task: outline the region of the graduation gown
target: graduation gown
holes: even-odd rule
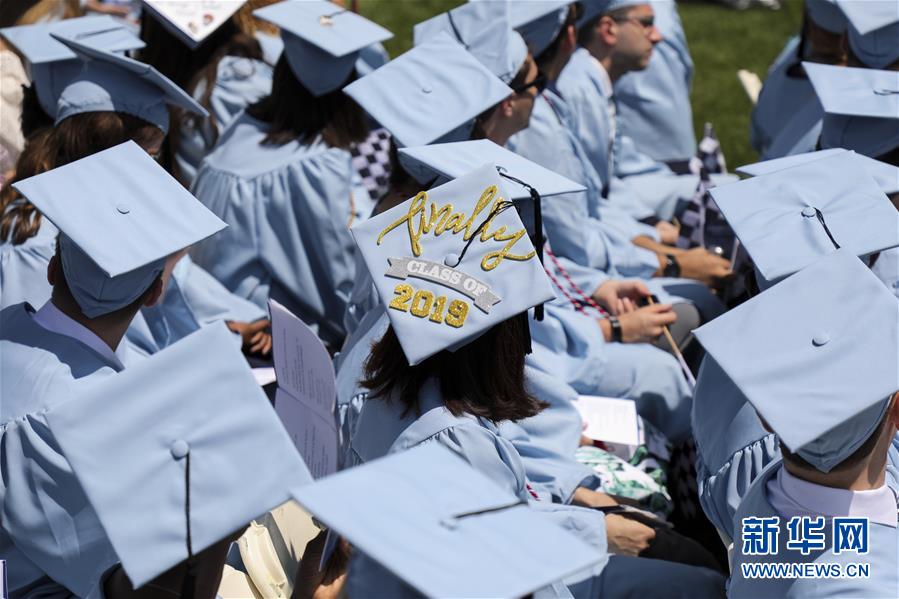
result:
[[[585,48],[579,48],[574,53],[558,79],[557,86],[569,109],[569,126],[583,147],[587,157],[603,181],[609,184],[609,201],[639,219],[654,215],[664,219],[672,218],[677,208],[678,200],[690,198],[698,185],[698,177],[694,175],[677,176],[665,165],[642,153],[622,131],[620,125],[612,120],[609,110],[610,103],[614,102],[612,84],[602,67]],[[614,182],[616,178],[625,178],[625,181]]]
[[[420,394],[420,417],[413,413],[403,415],[403,408],[398,402],[370,399],[365,402],[355,432],[349,446],[345,465],[356,465],[428,442],[441,443],[502,487],[510,491],[557,524],[579,536],[601,554],[608,554],[603,514],[596,511],[535,500],[520,456],[513,444],[501,436],[495,424],[470,415],[453,416],[443,404],[436,381],[425,383]],[[389,573],[364,554],[355,555],[346,587],[350,595],[377,588],[382,591],[386,588],[401,590],[405,585],[398,586]],[[579,581],[596,579],[607,561],[607,555],[601,564],[574,578]]]
[[[780,457],[779,444],[775,435],[765,430],[753,407],[712,357],[707,354],[701,366],[693,398],[692,431],[697,453],[696,471],[700,503],[706,515],[716,528],[730,539],[734,538],[734,516],[749,488],[764,469]]]
[[[881,252],[872,269],[875,275],[899,298],[899,248],[894,248]]]
[[[123,343],[127,343],[134,350],[144,354],[152,354],[205,325],[218,320],[250,322],[267,317],[267,312],[248,301],[231,293],[185,255],[173,269],[162,302],[151,308],[142,308],[130,325]],[[0,245],[0,309],[26,301],[35,306],[40,306],[50,298],[52,288],[47,279],[47,268],[50,260],[55,254],[58,229],[46,219],[42,219],[38,233],[22,244],[14,245],[8,242]]]
[[[658,240],[654,229],[638,223],[626,213],[603,202],[601,197],[602,181],[584,154],[583,149],[566,124],[568,111],[561,96],[548,87],[536,99],[528,128],[513,136],[506,145],[509,149],[545,167],[584,185],[588,191],[542,198],[544,229],[555,253],[583,266],[602,271],[613,277],[651,277],[658,267],[658,259],[653,252],[634,246],[631,240],[641,233]]]
[[[825,551],[813,551],[805,557],[801,552],[788,550],[785,543],[788,538],[785,520],[782,516],[777,555],[755,556],[744,556],[740,550],[742,546],[740,523],[744,517],[765,517],[780,516],[768,500],[767,483],[775,477],[783,466],[782,461],[777,461],[762,472],[747,493],[735,517],[736,532],[732,570],[728,593],[732,599],[765,597],[774,599],[778,597],[801,598],[811,597],[820,598],[865,597],[878,598],[899,597],[899,528],[871,521],[869,531],[869,553],[862,556],[848,551],[835,556],[831,550],[832,544],[830,519],[825,527],[826,547]],[[752,579],[742,577],[741,565],[745,563],[767,563],[786,562],[828,564],[870,563],[870,578],[814,579]],[[886,483],[895,493],[899,493],[896,466],[899,455],[894,441],[888,461]]]
[[[353,242],[348,227],[353,210],[352,190],[358,177],[353,169],[349,152],[327,146],[320,138],[308,145],[293,141],[283,145],[261,145],[269,126],[244,113],[223,133],[216,148],[203,162],[193,187],[193,194],[219,217],[231,226],[192,248],[191,256],[232,292],[253,302],[264,309],[269,298],[275,299],[313,328],[328,346],[339,347],[345,335],[343,317],[353,284],[355,266]]]
[[[97,517],[47,423],[46,413],[59,403],[69,400],[78,388],[99,377],[111,376],[121,368],[80,341],[45,329],[32,319],[33,309],[24,303],[5,308],[0,314],[0,426],[0,503],[2,510],[0,533],[0,553],[7,562],[8,583],[11,595],[102,597],[101,576],[119,561]]]
[[[210,117],[213,121],[219,134],[226,129],[233,119],[249,105],[270,94],[271,90],[273,70],[271,66],[265,62],[244,57],[226,56],[218,62],[215,82],[210,97]],[[190,186],[202,161],[215,145],[216,137],[215,132],[205,119],[186,117],[180,133],[180,140],[176,159],[182,178],[186,185]],[[205,83],[201,83],[192,93],[195,100],[199,101],[207,92]]]
[[[665,162],[688,161],[697,153],[690,96],[693,73],[693,64],[677,8],[674,0],[653,0],[651,4],[654,10],[656,26],[662,34],[663,40],[654,46],[653,53],[646,70],[629,73],[613,84],[619,112],[619,121],[625,135],[632,139],[637,147],[655,160]]]
[[[754,149],[767,160],[791,154],[783,153],[791,145],[787,139],[800,140],[803,131],[792,131],[787,138],[777,140],[782,132],[789,127],[792,120],[810,106],[813,112],[821,111],[818,120],[823,117],[823,112],[813,87],[807,77],[791,77],[788,73],[789,69],[798,62],[797,54],[800,41],[798,37],[790,39],[770,67],[759,95],[757,103],[753,109],[750,122],[750,142]],[[814,121],[808,123],[810,115],[806,114],[802,120],[810,125],[814,125]],[[778,150],[771,149],[776,140]]]

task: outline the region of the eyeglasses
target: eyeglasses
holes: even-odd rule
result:
[[[644,30],[647,33],[653,29],[655,25],[655,21],[654,16],[650,16],[639,18],[632,16],[625,17],[611,17],[614,21],[619,23],[628,22],[633,22],[639,24]]]
[[[543,73],[538,73],[536,77],[531,82],[524,82],[517,86],[513,86],[512,89],[515,94],[521,94],[532,87],[536,87],[536,93],[539,94],[547,87],[547,76]]]

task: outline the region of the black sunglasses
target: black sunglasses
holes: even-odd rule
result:
[[[530,88],[535,87],[538,95],[547,87],[547,76],[543,73],[538,73],[536,77],[531,82],[524,82],[519,85],[511,87],[515,94],[521,94]]]

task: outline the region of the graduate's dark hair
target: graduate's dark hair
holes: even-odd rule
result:
[[[275,67],[271,93],[246,109],[249,115],[270,125],[269,131],[262,143],[266,144],[281,145],[297,140],[304,144],[312,143],[320,134],[328,146],[348,149],[351,145],[365,140],[369,132],[369,124],[363,109],[350,97],[342,92],[341,88],[356,78],[355,70],[350,74],[346,82],[336,90],[316,97],[294,75],[283,52]]]
[[[263,54],[260,44],[253,36],[242,32],[237,25],[236,15],[224,23],[195,49],[191,49],[167,29],[151,14],[146,14],[141,22],[141,38],[147,46],[140,51],[139,58],[154,67],[191,95],[200,86],[204,91],[197,101],[211,113],[211,97],[216,84],[219,63],[226,56],[242,57],[262,61]],[[181,175],[175,156],[180,148],[182,127],[189,124],[196,129],[204,129],[210,132],[213,145],[217,140],[220,132],[214,118],[195,115],[175,107],[170,107],[170,121],[169,132],[160,163],[180,181]]]
[[[534,55],[534,59],[540,71],[545,71],[546,65],[553,61],[557,55],[564,40],[569,27],[575,25],[580,13],[581,9],[579,4],[576,3],[568,6],[568,14],[556,37],[543,52],[538,55]]]
[[[525,328],[529,326],[526,315],[518,315],[497,324],[475,340],[453,352],[444,350],[414,366],[409,365],[392,326],[388,328],[383,337],[372,346],[371,353],[365,365],[365,377],[361,384],[370,390],[372,398],[388,401],[399,401],[408,413],[420,414],[419,393],[425,382],[432,378],[436,380],[446,407],[455,416],[468,414],[496,422],[507,420],[516,421],[533,416],[548,406],[529,394],[525,386],[524,367],[529,337]]]
[[[22,110],[20,118],[21,130],[24,140],[30,138],[37,132],[43,129],[53,126],[54,122],[53,118],[45,112],[38,98],[35,84],[26,86],[22,86],[23,93]]]
[[[17,161],[14,177],[0,191],[0,238],[15,245],[22,244],[37,233],[40,227],[41,216],[34,206],[23,197],[12,187],[12,183],[43,173],[71,162],[130,140],[143,146],[160,133],[158,127],[132,115],[115,112],[104,111],[77,114],[67,118],[56,126],[41,129],[28,139]]]

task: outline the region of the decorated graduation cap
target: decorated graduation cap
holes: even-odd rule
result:
[[[574,4],[574,0],[509,0],[510,20],[511,26],[520,33],[527,44],[533,56],[537,57],[546,50],[559,34],[567,18],[570,4]],[[482,0],[488,2],[494,0]]]
[[[582,11],[577,23],[578,27],[583,26],[592,19],[615,10],[648,3],[648,0],[579,0],[582,7]]]
[[[84,64],[82,71],[64,88],[57,102],[56,124],[76,114],[105,111],[122,112],[142,119],[167,132],[169,121],[168,105],[171,105],[205,117],[209,114],[191,96],[154,68],[149,65],[115,53],[92,47],[74,39],[53,33],[53,37],[74,52]]]
[[[520,71],[526,59],[528,50],[520,34],[512,29],[509,22],[509,3],[504,1],[489,1],[485,2],[470,2],[418,24],[414,28],[414,40],[416,45],[431,39],[440,32],[445,32],[450,35],[505,83],[511,82]]]
[[[606,556],[532,510],[526,503],[502,488],[439,444],[431,443],[352,468],[296,490],[296,500],[326,525],[337,531],[354,546],[427,597],[520,597],[604,562]],[[362,502],[358,502],[358,488],[376,489]],[[389,523],[389,535],[383,525]]]
[[[361,16],[330,2],[322,0],[280,2],[254,11],[254,16],[280,27],[284,46],[284,52],[293,73],[306,88],[317,97],[341,88],[354,70],[360,51],[369,45],[392,38],[390,31]]]
[[[165,28],[187,46],[193,50],[199,46],[225,23],[245,4],[247,0],[195,0],[188,2],[181,0],[142,0],[143,8]]]
[[[455,350],[500,323],[554,297],[554,293],[521,220],[513,207],[504,182],[492,162],[430,191],[421,192],[411,199],[354,227],[351,231],[381,299],[387,306],[388,316],[409,364],[414,365],[445,349]]]
[[[254,518],[291,499],[290,491],[313,480],[262,389],[256,383],[236,340],[222,323],[206,326],[175,344],[117,374],[86,385],[77,396],[48,412],[47,420],[131,582],[137,587],[247,525]]]
[[[838,4],[836,0],[805,0],[806,13],[811,20],[819,27],[833,33],[841,33],[846,30],[847,22],[845,14]]]
[[[861,257],[899,245],[899,214],[875,181],[865,170],[852,152],[821,159],[746,180],[713,188],[710,192],[721,211],[752,258],[762,278],[758,283],[764,288],[800,270],[824,254],[843,248]]]
[[[843,147],[871,157],[878,157],[899,146],[899,72],[803,63],[805,69],[825,112],[821,140],[823,148]]]
[[[854,55],[866,65],[875,68],[884,68],[899,59],[899,0],[836,0],[851,25],[848,29],[849,45]]]
[[[771,173],[821,159],[841,155],[847,156],[851,154],[856,162],[875,180],[882,191],[886,194],[891,194],[899,192],[899,167],[894,166],[841,148],[834,148],[799,154],[755,163],[739,167],[735,170],[739,173],[750,176],[757,176]]]
[[[163,271],[167,257],[223,229],[226,225],[206,208],[133,141],[122,144],[33,177],[14,183],[14,187],[59,229],[60,258],[67,285],[83,313],[91,319],[125,307],[140,297]]]
[[[51,34],[62,35],[86,45],[112,52],[121,52],[144,47],[144,43],[127,27],[109,16],[89,16],[48,23],[40,23],[0,29],[0,34],[23,56],[41,106],[49,116],[55,117],[58,98],[64,88],[82,70],[82,65],[74,51],[55,39]]]
[[[702,344],[740,389],[787,448],[823,472],[829,472],[867,440],[881,421],[890,397],[899,387],[899,302],[883,284],[851,251],[842,249],[825,256],[783,282],[694,331]]]
[[[450,180],[464,175],[487,163],[494,163],[504,182],[510,198],[514,203],[542,262],[543,237],[542,232],[541,198],[560,194],[585,191],[585,187],[565,177],[547,169],[489,140],[483,139],[399,149],[399,160],[406,170],[422,184],[433,183],[437,180]],[[537,320],[541,316],[538,305]]]
[[[372,73],[348,85],[344,90],[377,121],[390,132],[398,145],[411,146],[424,145],[438,140],[455,141],[469,138],[474,118],[509,96],[514,92],[445,32],[440,32],[427,41],[413,48]]]

